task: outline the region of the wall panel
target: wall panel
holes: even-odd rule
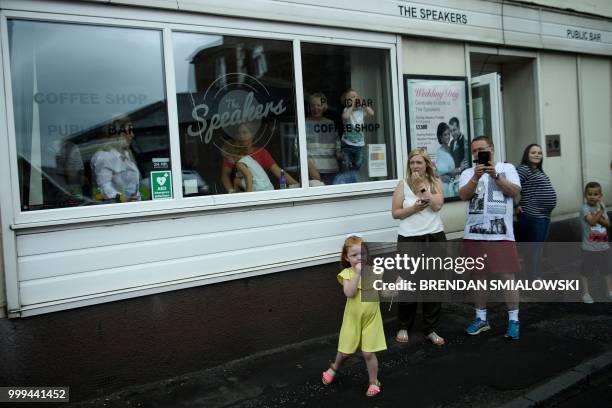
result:
[[[576,56],[551,53],[541,53],[540,85],[542,109],[542,116],[544,135],[553,134],[560,134],[561,144],[561,157],[547,157],[545,152],[544,170],[549,176],[558,196],[557,206],[554,212],[558,215],[576,212],[582,202],[581,186],[582,182],[581,173],[581,151],[579,133],[578,102],[578,91],[576,61]]]
[[[388,196],[306,205],[251,209],[221,214],[204,214],[173,219],[150,220],[136,223],[86,227],[25,234],[18,237],[18,264],[21,302],[25,307],[47,302],[65,302],[84,296],[95,296],[156,285],[168,285],[190,280],[201,280],[204,284],[208,279],[266,270],[281,265],[291,269],[316,259],[328,261],[337,258],[344,238],[348,233],[359,232],[369,241],[396,241],[397,223],[390,215],[391,197]]]
[[[583,56],[579,56],[580,67],[581,117],[583,145],[583,155],[586,159],[584,165],[584,183],[591,181],[598,181],[604,189],[604,196],[608,204],[612,203],[612,149],[612,100],[610,91],[612,86],[612,63],[611,59]]]

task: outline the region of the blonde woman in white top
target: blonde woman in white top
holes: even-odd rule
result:
[[[392,205],[392,215],[394,219],[399,219],[398,243],[446,242],[443,224],[439,213],[444,201],[442,184],[425,149],[418,148],[411,151],[408,158],[408,166],[405,179],[401,180],[394,191]],[[435,332],[435,327],[438,321],[441,308],[441,302],[423,302],[423,332],[426,339],[441,347],[446,341]],[[417,306],[416,302],[398,302],[398,330],[395,341],[406,343],[409,339],[408,332],[414,323]]]

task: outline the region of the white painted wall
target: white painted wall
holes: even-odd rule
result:
[[[504,128],[506,144],[505,148],[507,161],[517,166],[520,162],[524,148],[531,143],[539,143],[536,116],[536,106],[534,76],[533,66],[536,60],[528,59],[522,59],[517,62],[504,64],[502,72],[503,94]]]
[[[391,193],[377,197],[353,198],[322,203],[309,203],[240,209],[232,211],[212,212],[158,219],[109,223],[73,228],[59,227],[42,231],[20,231],[17,240],[19,281],[22,306],[26,309],[48,304],[64,303],[97,296],[102,301],[104,295],[183,283],[190,286],[247,276],[254,271],[258,274],[280,267],[285,270],[303,266],[311,261],[337,262],[345,235],[359,232],[369,241],[396,241],[398,223],[391,218]]]
[[[403,53],[402,64],[404,74],[421,75],[462,76],[466,76],[465,50],[464,43],[438,40],[404,37],[402,41],[402,49]],[[466,202],[452,202],[444,205],[441,214],[446,233],[464,231]]]
[[[421,0],[417,2],[404,2],[396,0],[355,0],[348,2],[341,0],[168,0],[89,0],[56,2],[35,0],[0,0],[0,8],[29,8],[39,12],[73,9],[78,13],[91,14],[93,5],[98,9],[92,13],[113,13],[125,6],[136,12],[134,19],[147,18],[145,8],[163,10],[180,11],[187,25],[196,15],[214,15],[313,25],[457,40],[484,43],[604,55],[612,55],[612,28],[608,20],[547,8],[542,11],[536,7],[496,0],[464,0],[460,1],[438,0]],[[465,24],[456,21],[445,21],[421,16],[421,11],[458,14],[465,17]],[[586,30],[599,35],[599,41],[585,41],[581,39],[568,38],[567,30]],[[416,8],[412,15],[398,6]],[[608,8],[596,6],[595,10],[602,10],[607,13]],[[608,0],[596,0],[603,3]]]
[[[581,12],[594,14],[608,17],[612,17],[612,3],[608,0],[517,0],[515,1],[525,3],[530,6],[539,5],[556,8],[563,10],[571,10]],[[85,0],[88,1],[106,3],[114,3],[140,5],[146,4],[147,6],[165,8],[174,8],[182,5],[196,7],[200,4],[206,4],[201,0],[102,0]],[[316,5],[327,3],[332,6],[342,7],[342,1],[301,0],[285,0],[284,3],[298,3]],[[422,0],[415,3],[426,3],[431,5],[446,6],[450,2],[442,0]],[[354,0],[355,6],[359,8],[371,6],[371,2],[367,0]],[[466,3],[462,6],[469,9],[471,4],[476,3],[472,0]],[[485,1],[493,6],[497,6],[498,1]]]
[[[561,157],[545,157],[544,168],[557,192],[558,200],[553,216],[564,214],[577,213],[582,203],[581,188],[582,184],[578,108],[578,92],[576,56],[572,55],[552,53],[541,53],[541,71],[540,75],[543,129],[544,134],[561,134]],[[607,90],[609,98],[610,87]]]
[[[598,181],[602,186],[607,203],[612,205],[612,100],[611,96],[612,84],[612,60],[605,58],[596,58],[585,56],[579,56],[580,71],[581,113],[582,137],[583,141],[584,173],[583,185],[589,181]]]
[[[531,5],[535,4],[545,6],[557,8],[564,10],[571,10],[608,17],[612,17],[612,2],[609,0],[518,0],[516,1],[526,3]]]
[[[404,37],[402,42],[403,54],[403,68],[404,74],[428,75],[466,76],[465,55],[465,48],[463,42],[458,42],[410,37]]]

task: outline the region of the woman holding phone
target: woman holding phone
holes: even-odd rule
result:
[[[392,215],[394,219],[399,219],[398,243],[433,243],[446,242],[443,224],[439,212],[444,202],[442,182],[437,175],[430,158],[425,149],[418,148],[410,151],[406,177],[398,183],[392,198]],[[435,345],[441,346],[446,342],[435,331],[441,308],[441,302],[423,302],[423,332],[425,337]],[[409,341],[408,332],[414,323],[417,306],[416,302],[398,302],[398,320],[399,326],[395,341],[405,343]]]

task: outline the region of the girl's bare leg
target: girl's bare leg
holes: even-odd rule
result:
[[[377,382],[378,364],[377,358],[375,353],[369,352],[362,352],[368,371],[369,381],[370,384],[374,384]]]
[[[336,358],[333,364],[332,365],[332,369],[334,369],[334,371],[338,371],[340,367],[344,361],[349,355],[339,352],[337,352]]]

